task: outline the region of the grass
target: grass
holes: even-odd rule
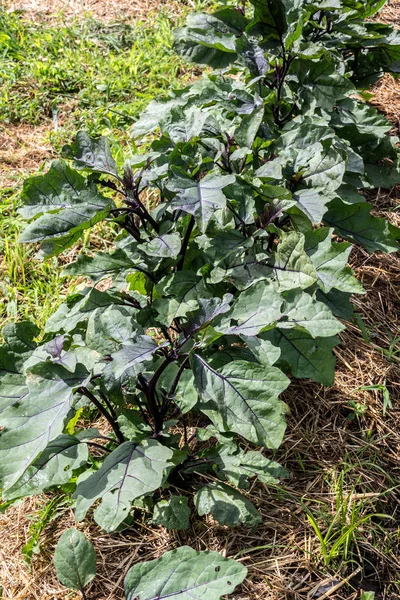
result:
[[[176,3],[173,17],[165,9],[143,22],[102,23],[90,18],[76,19],[66,24],[61,20],[50,25],[25,18],[24,13],[0,11],[0,127],[0,167],[2,167],[0,201],[0,328],[9,321],[17,319],[32,319],[41,327],[62,300],[66,290],[66,283],[60,279],[59,258],[41,264],[34,258],[35,250],[18,244],[17,240],[24,224],[16,215],[19,204],[19,192],[24,178],[44,167],[42,162],[56,156],[64,143],[72,139],[80,128],[94,135],[109,135],[117,157],[122,158],[122,151],[134,151],[127,132],[129,126],[152,98],[183,84],[190,74],[172,49],[172,32],[176,24]],[[108,237],[107,228],[99,234],[84,239],[84,244],[96,246]],[[38,145],[46,149],[25,168],[26,158],[34,156]],[[17,140],[9,149],[9,140]]]
[[[0,51],[3,66],[0,78],[0,121],[4,123],[22,122],[37,125],[48,119],[52,119],[56,128],[60,126],[60,120],[67,111],[68,129],[73,130],[83,128],[92,134],[103,134],[111,130],[126,128],[150,100],[172,86],[177,85],[182,74],[182,63],[171,48],[173,23],[167,12],[163,11],[146,23],[137,23],[133,25],[127,23],[105,24],[90,18],[58,26],[26,21],[20,13],[7,13],[3,11],[0,15]]]

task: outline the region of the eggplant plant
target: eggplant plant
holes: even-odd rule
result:
[[[38,244],[41,259],[56,256],[80,241],[83,233],[102,221],[111,222],[116,233],[113,251],[81,255],[64,269],[65,276],[86,278],[93,284],[68,296],[65,303],[53,314],[42,331],[28,321],[5,326],[0,358],[0,481],[5,502],[72,483],[77,522],[93,509],[94,520],[108,533],[129,525],[133,509],[150,511],[156,501],[153,522],[173,529],[188,525],[192,509],[187,497],[167,494],[173,483],[195,490],[194,507],[199,515],[211,514],[221,525],[256,527],[261,515],[242,491],[254,476],[267,485],[287,475],[270,453],[281,445],[285,433],[287,405],[279,398],[290,383],[288,375],[332,385],[335,366],[333,350],[353,311],[351,296],[365,292],[348,265],[352,241],[370,252],[398,250],[399,231],[388,220],[373,216],[366,191],[400,183],[398,140],[385,117],[363,101],[365,89],[386,72],[400,73],[400,34],[388,25],[369,20],[384,4],[384,0],[254,0],[234,6],[226,5],[213,14],[195,13],[176,33],[176,50],[187,60],[210,67],[202,78],[162,100],[153,100],[132,129],[133,138],[147,141],[147,152],[128,156],[123,166],[116,163],[106,138],[92,139],[82,131],[45,174],[26,179],[23,189],[21,215],[32,221],[22,233],[21,242]],[[100,414],[107,425],[102,431],[82,426],[86,415]],[[128,597],[145,599],[133,569]]]

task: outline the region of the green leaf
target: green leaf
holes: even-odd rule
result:
[[[175,403],[179,406],[180,411],[185,414],[191,410],[197,403],[198,399],[198,395],[196,389],[194,385],[194,376],[192,370],[186,369],[188,370],[184,370],[180,378],[175,394],[174,399]]]
[[[121,249],[118,249],[112,253],[105,253],[99,252],[93,256],[80,254],[77,261],[68,264],[62,271],[62,276],[85,276],[89,278],[94,282],[97,282],[104,278],[119,274],[122,271],[134,269],[136,263]]]
[[[83,292],[76,295],[69,303],[61,305],[59,309],[48,319],[45,328],[46,333],[72,332],[80,325],[87,322],[93,312],[97,310],[97,314],[106,309],[112,305],[125,305],[124,300],[120,295],[110,292],[103,292],[94,288],[86,288]],[[130,305],[130,309],[135,310]]]
[[[398,240],[400,236],[399,230],[389,224],[386,219],[370,216],[371,206],[365,202],[357,204],[348,205],[338,200],[334,200],[330,205],[329,211],[324,215],[324,221],[329,225],[334,228],[337,233],[344,238],[360,244],[365,247],[367,251],[371,253],[376,251],[391,252],[395,252],[399,250],[399,245]]]
[[[18,403],[27,395],[28,391],[23,370],[24,363],[32,354],[38,345],[33,340],[39,333],[39,329],[32,323],[28,321],[6,325],[3,329],[2,334],[7,344],[0,347],[0,414],[11,406]]]
[[[253,244],[253,240],[246,238],[237,230],[230,230],[226,231],[207,232],[207,234],[201,235],[196,237],[196,243],[204,252],[209,261],[214,267],[225,261],[229,258],[236,258],[242,255],[245,249],[251,247]]]
[[[227,559],[216,552],[206,551],[198,552],[187,546],[183,546],[177,549],[164,553],[160,558],[147,562],[137,564],[128,571],[124,585],[126,600],[162,600],[173,597],[177,600],[194,600],[198,598],[202,600],[220,600],[223,595],[232,593],[236,587],[244,580],[247,574],[247,569],[241,564],[231,559]]]
[[[244,361],[234,361],[217,370],[198,355],[193,355],[192,364],[196,387],[200,397],[199,409],[206,414],[221,431],[234,431],[252,442],[271,448],[277,448],[281,442],[286,427],[284,415],[286,411],[286,405],[279,400],[279,394],[289,386],[289,379],[277,368]]]
[[[157,503],[154,508],[154,512],[152,522],[157,525],[161,525],[170,530],[183,530],[188,528],[189,526],[190,509],[188,505],[188,498],[183,496],[176,496],[172,495],[168,500],[163,500]]]
[[[277,484],[280,478],[287,477],[289,472],[276,462],[264,457],[262,453],[258,451],[252,451],[246,452],[239,450],[235,444],[223,444],[219,449],[211,448],[206,455],[207,460],[213,461],[213,468],[218,476],[223,479],[238,487],[247,489],[250,485],[249,478],[257,477],[258,481],[267,484],[271,483]]]
[[[304,188],[296,191],[293,195],[293,197],[296,202],[296,207],[302,211],[310,220],[314,224],[320,223],[327,209],[327,205],[333,198],[327,193],[325,189],[315,188]]]
[[[93,546],[87,539],[83,533],[73,528],[67,530],[62,534],[57,543],[54,555],[54,562],[58,579],[65,586],[72,589],[82,591],[96,575],[96,554]]]
[[[309,187],[319,188],[329,193],[335,191],[342,183],[346,170],[348,157],[347,152],[329,139],[327,139],[299,152],[296,157],[295,166],[295,171],[301,172],[302,178],[302,182]]]
[[[164,471],[172,465],[171,461],[173,454],[172,450],[160,444],[155,440],[150,439],[139,444],[132,442],[125,442],[107,456],[99,470],[79,480],[75,494],[76,502],[76,518],[79,522],[84,518],[88,510],[97,500],[101,499],[101,504],[94,510],[94,520],[106,531],[114,531],[124,520],[129,514],[132,502],[136,499],[154,491],[160,487],[164,477]]]
[[[312,261],[304,250],[304,237],[301,233],[293,232],[288,233],[280,232],[280,242],[277,250],[273,255],[271,263],[278,285],[279,290],[283,292],[292,289],[305,289],[313,285],[318,279],[316,271]]]
[[[280,356],[280,349],[276,347],[270,342],[268,340],[262,339],[259,337],[249,337],[243,336],[244,341],[251,352],[256,358],[259,363],[264,364],[271,366],[275,364],[278,360]]]
[[[255,527],[262,521],[261,516],[252,503],[242,494],[237,490],[221,482],[216,482],[208,485],[200,489],[196,494],[194,498],[194,502],[199,515],[211,514],[220,525],[236,526],[241,525],[248,527]]]
[[[318,277],[319,285],[324,292],[329,292],[332,288],[349,293],[364,293],[364,290],[360,282],[354,277],[352,269],[347,266],[351,249],[351,245],[345,242],[339,243],[332,242],[332,238],[333,230],[328,228],[321,228],[306,233],[305,237],[306,243],[306,251],[315,267]]]
[[[308,378],[328,386],[333,385],[335,370],[335,358],[331,350],[339,343],[338,337],[328,337],[314,338],[304,332],[295,330],[291,331],[274,330],[261,335],[281,349],[280,365],[287,366],[295,377],[302,378]]]
[[[181,243],[180,236],[175,233],[173,234],[165,234],[156,237],[144,244],[139,244],[138,248],[142,250],[146,255],[164,258],[169,258],[176,259],[180,253],[181,247]]]
[[[90,373],[79,363],[73,373],[61,366],[47,362],[34,365],[27,374],[27,380],[28,394],[18,403],[11,406],[3,412],[2,419],[3,430],[0,435],[0,477],[3,489],[7,489],[16,483],[41,452],[45,449],[49,442],[53,440],[62,433],[66,420],[72,408],[73,395],[76,390],[87,382]]]
[[[141,365],[145,362],[152,360],[153,355],[160,347],[153,339],[147,336],[140,336],[137,342],[127,345],[123,345],[121,349],[112,355],[112,362],[107,366],[106,371],[112,373],[117,378],[119,378],[127,372],[137,374],[141,368],[142,369]]]
[[[216,329],[223,333],[230,334],[252,336],[256,335],[262,330],[269,326],[272,326],[282,315],[283,298],[271,283],[263,281],[253,285],[240,294],[226,320]],[[234,325],[228,323],[233,321]]]
[[[210,221],[214,215],[215,211],[226,207],[226,198],[222,190],[227,186],[233,183],[236,178],[232,175],[224,175],[222,176],[208,176],[198,182],[188,179],[185,182],[185,189],[179,192],[172,202],[171,207],[175,210],[182,210],[194,216],[197,224],[202,233],[206,231]]]
[[[326,54],[322,60],[314,61],[302,59],[297,59],[292,63],[291,70],[295,75],[299,82],[299,86],[295,86],[303,112],[309,111],[313,111],[318,108],[328,111],[331,111],[336,101],[355,92],[355,88],[348,78],[343,75],[337,68],[333,60],[330,62]]]
[[[263,119],[264,113],[264,107],[262,106],[257,108],[251,113],[244,116],[240,124],[236,130],[234,134],[234,138],[236,142],[240,145],[248,148],[252,148],[255,139]]]
[[[114,176],[118,176],[118,171],[116,163],[111,154],[108,140],[106,137],[92,138],[82,131],[77,134],[73,145],[63,147],[63,153],[66,157],[74,160],[74,167],[81,169],[88,169],[94,172],[106,174]]]
[[[86,333],[85,342],[89,348],[104,355],[109,355],[119,350],[123,344],[128,344],[134,341],[138,335],[144,332],[137,323],[136,319],[137,309],[127,306],[111,305],[103,309],[100,308],[93,311],[89,316]]]
[[[78,205],[84,205],[88,202],[93,204],[93,200],[97,203],[109,203],[111,199],[106,199],[98,193],[95,186],[91,184],[81,175],[71,168],[62,160],[56,160],[52,164],[48,172],[43,175],[34,176],[25,180],[21,197],[23,202],[23,206],[19,211],[23,218],[30,219],[43,213],[53,212],[68,209],[72,210]]]
[[[70,168],[62,161],[55,161],[48,172],[44,175],[31,178],[26,181],[23,193],[23,199],[25,206],[20,212],[24,217],[29,218],[45,213],[27,227],[20,236],[20,242],[32,242],[54,240],[55,245],[51,244],[48,248],[44,247],[44,254],[49,255],[63,250],[76,241],[79,232],[92,226],[107,216],[111,209],[115,207],[114,202],[98,193],[96,187]]]
[[[278,322],[279,328],[292,329],[292,328],[307,332],[313,337],[330,337],[346,329],[333,315],[328,307],[323,303],[316,300],[308,293],[294,290],[285,294],[286,304],[282,318]]]
[[[204,299],[199,298],[198,301],[199,308],[193,311],[188,312],[186,316],[188,323],[189,324],[184,326],[184,330],[187,335],[197,332],[213,322],[218,316],[228,312],[230,310],[230,306],[233,296],[232,294],[225,294],[222,299],[218,298]]]
[[[246,20],[240,13],[230,9],[224,9],[212,15],[204,13],[195,13],[188,16],[186,26],[175,30],[174,34],[176,51],[184,58],[192,62],[209,65],[216,69],[224,68],[237,58],[236,49],[236,37],[246,28]]]
[[[74,470],[78,469],[86,463],[88,458],[88,452],[87,445],[83,443],[77,438],[71,435],[62,434],[50,443],[45,449],[37,460],[26,470],[24,474],[16,484],[3,493],[3,499],[8,500],[40,493],[54,486],[60,486],[68,483],[72,476]]]
[[[201,277],[190,271],[184,270],[167,276],[160,281],[157,285],[157,291],[164,298],[158,298],[154,301],[153,305],[158,314],[158,320],[164,325],[168,327],[177,318],[186,317],[187,313],[196,309],[200,306],[197,301],[198,297],[205,298],[211,295],[206,290]]]

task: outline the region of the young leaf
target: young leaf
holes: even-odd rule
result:
[[[188,505],[188,498],[183,496],[170,496],[169,500],[163,500],[157,503],[154,508],[153,518],[152,522],[157,525],[161,525],[170,530],[183,530],[188,528],[189,526],[190,509]]]
[[[73,528],[65,531],[59,539],[55,551],[54,558],[54,562],[58,579],[66,587],[83,592],[85,587],[92,581],[96,574],[96,556],[94,548],[83,533]]]
[[[237,586],[242,583],[247,574],[247,569],[242,564],[231,559],[226,559],[216,552],[205,551],[197,552],[188,546],[183,546],[177,549],[165,553],[158,559],[148,562],[137,564],[129,570],[124,583],[126,600],[162,600],[173,597],[177,600],[192,600],[197,597],[206,600],[220,600],[223,595],[232,593]]]
[[[211,514],[217,520],[219,524],[233,526],[241,525],[249,527],[256,527],[261,521],[261,517],[259,513],[252,503],[244,496],[240,492],[229,486],[220,482],[216,482],[208,485],[200,489],[193,499],[199,515]]]

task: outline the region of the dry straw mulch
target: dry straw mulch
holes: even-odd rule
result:
[[[364,340],[359,328],[351,324],[341,337],[342,344],[337,348],[337,372],[334,386],[326,388],[311,382],[294,380],[284,398],[289,408],[287,437],[276,458],[286,465],[292,475],[277,489],[256,483],[247,493],[263,515],[263,524],[254,532],[241,528],[227,529],[210,520],[194,519],[188,532],[171,532],[152,526],[138,513],[132,527],[122,534],[104,535],[90,519],[80,526],[94,544],[98,555],[98,576],[87,590],[90,600],[123,600],[123,577],[133,563],[158,557],[167,550],[186,544],[200,550],[214,549],[230,557],[242,552],[239,558],[249,569],[249,578],[234,596],[235,600],[357,600],[361,590],[376,591],[376,600],[399,600],[400,558],[398,522],[400,517],[398,485],[400,474],[400,354],[398,346],[400,305],[400,262],[397,256],[378,254],[371,256],[357,247],[352,254],[352,265],[368,293],[354,301],[363,320],[369,343]],[[80,597],[66,591],[56,579],[51,560],[56,541],[65,528],[75,524],[70,508],[61,508],[62,515],[47,526],[41,536],[39,554],[34,556],[30,570],[22,558],[21,549],[29,538],[29,526],[47,500],[42,498],[26,500],[0,517],[0,577],[4,600],[74,600]],[[339,489],[348,501],[344,522],[349,521],[352,508],[362,505],[362,516],[376,512],[390,514],[394,520],[374,520],[360,528],[354,549],[359,562],[338,573],[332,565],[328,570],[321,560],[319,543],[306,517],[302,504],[306,504],[327,526],[337,511]],[[35,168],[52,153],[44,140],[38,147],[36,135],[21,126],[0,135],[0,158],[14,176]],[[97,17],[115,18],[116,11],[137,11],[138,15],[160,3],[111,2],[97,0],[34,2],[7,2],[8,7],[27,6],[32,14],[41,12],[49,16],[62,8],[70,15],[89,8]],[[400,117],[400,82],[387,75],[375,88],[372,103],[385,113],[397,129]],[[379,191],[370,199],[376,213],[399,225],[400,186],[388,192]],[[379,391],[362,391],[360,387],[385,383],[394,407],[383,416],[382,395]],[[383,12],[382,19],[395,24],[400,24],[400,2],[392,2]],[[176,493],[187,493],[176,487]]]
[[[7,11],[20,10],[25,12],[26,17],[35,20],[40,20],[53,21],[55,17],[62,15],[64,17],[68,19],[91,15],[94,18],[109,21],[123,20],[129,18],[141,19],[146,18],[147,15],[156,11],[165,10],[174,12],[174,1],[166,0],[3,0],[3,5]],[[188,0],[187,4],[190,6],[194,3]]]

